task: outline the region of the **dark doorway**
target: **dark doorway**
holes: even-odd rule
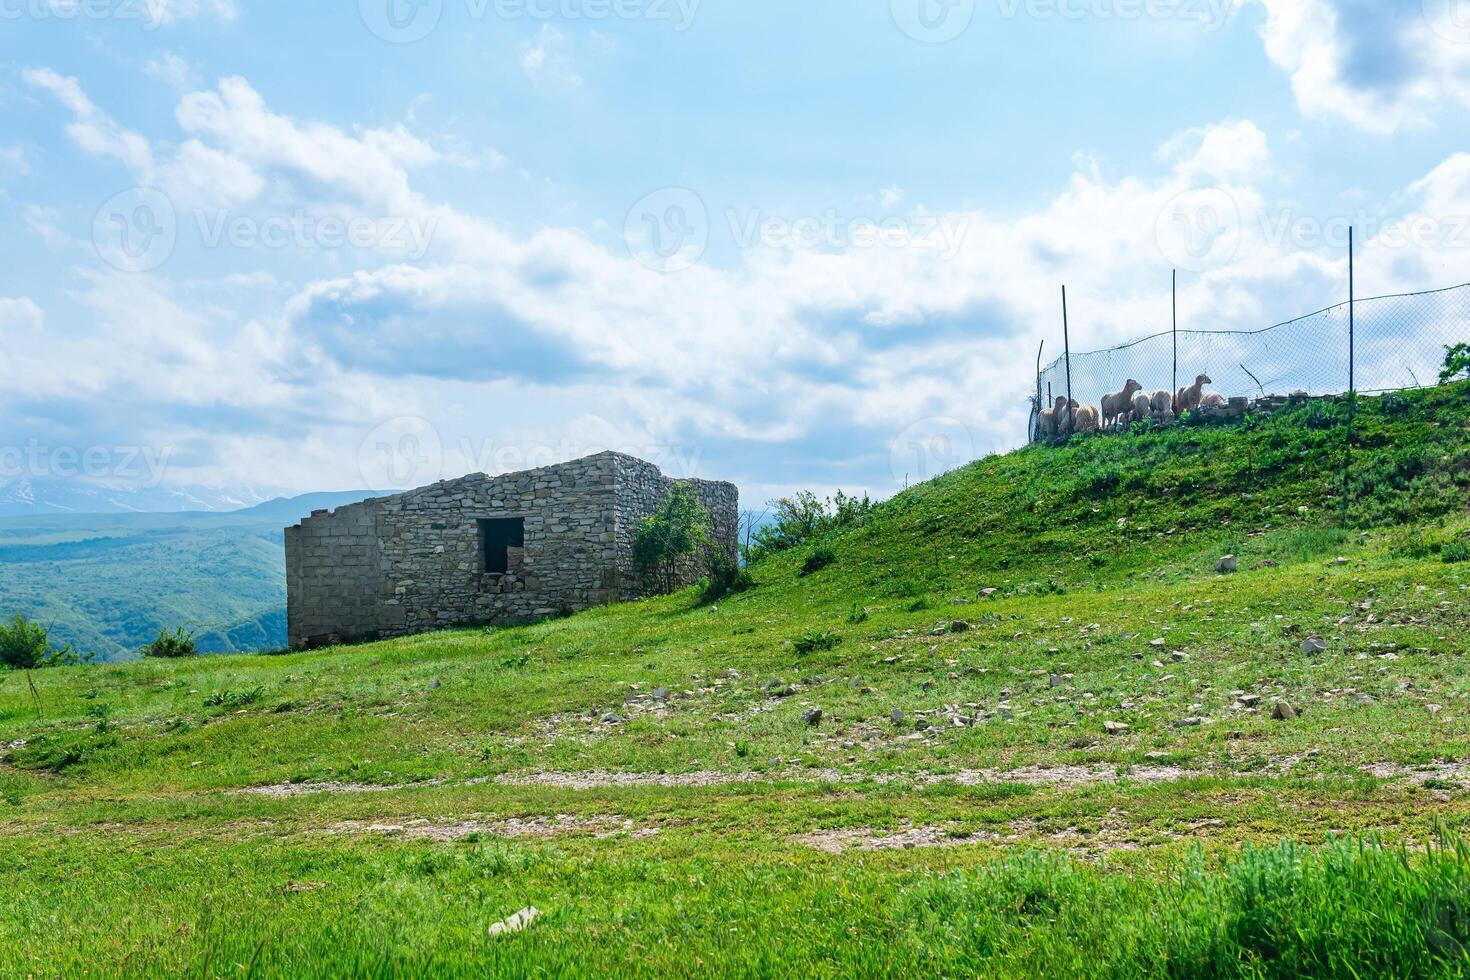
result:
[[[513,570],[519,571],[519,561],[512,561],[512,551],[518,559],[524,546],[524,518],[505,519],[483,519],[479,521],[479,529],[484,573],[503,575]]]

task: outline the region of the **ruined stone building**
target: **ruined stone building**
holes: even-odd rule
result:
[[[526,622],[649,594],[657,577],[636,566],[633,542],[639,522],[663,501],[674,483],[654,465],[624,454],[608,452],[571,462],[495,477],[479,474],[317,513],[285,531],[289,639],[296,648],[385,637],[464,625]],[[730,483],[686,480],[712,516],[711,545],[736,558],[739,491]],[[679,586],[691,584],[704,574],[705,562],[691,560],[680,565]]]

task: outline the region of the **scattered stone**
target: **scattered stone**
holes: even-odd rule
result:
[[[1204,719],[1199,717],[1187,717],[1179,720],[1178,725],[1182,727],[1196,727],[1204,724]]]
[[[669,694],[666,688],[660,687],[653,692],[651,696],[654,701],[665,702],[669,699]]]
[[[504,934],[522,931],[541,915],[540,911],[534,907],[528,907],[521,910],[504,920],[494,923],[489,927],[488,934],[493,937]]]
[[[894,725],[901,725],[904,720],[904,714],[902,710],[896,708],[891,711],[890,718]]]
[[[1216,571],[1221,574],[1228,574],[1236,572],[1238,567],[1238,561],[1235,555],[1227,555],[1218,560],[1216,567]]]
[[[805,712],[802,716],[804,722],[809,726],[815,726],[819,724],[824,715],[823,711],[818,708],[812,708]]]
[[[1239,702],[1246,707],[1252,707],[1258,703],[1260,699],[1258,695],[1251,695],[1247,694],[1239,697]]]
[[[1166,640],[1163,638],[1157,638],[1150,641],[1150,646],[1157,647],[1162,647],[1166,645]]]
[[[622,719],[616,712],[608,712],[602,716],[602,722],[614,725],[622,723]]]
[[[440,688],[441,684],[440,680],[436,678],[431,680],[428,685],[429,689],[436,689]]]
[[[962,633],[969,630],[970,624],[964,620],[956,620],[950,624],[949,629],[950,633]]]
[[[1053,674],[1050,677],[1050,688],[1055,689],[1061,687],[1063,683],[1063,679],[1059,675]]]
[[[1327,648],[1325,642],[1321,637],[1313,635],[1306,638],[1302,643],[1300,648],[1303,655],[1311,655],[1325,652]]]
[[[1290,721],[1294,720],[1298,717],[1298,713],[1294,707],[1289,703],[1285,701],[1277,701],[1274,706],[1271,715],[1272,718],[1277,721]]]
[[[1112,721],[1105,721],[1103,727],[1108,734],[1117,736],[1125,734],[1130,730],[1130,726],[1126,724]]]
[[[1349,563],[1348,558],[1340,556],[1335,559],[1334,564],[1338,566],[1344,566]]]
[[[990,598],[994,596],[998,593],[998,589],[994,588],[985,588],[979,591],[982,598]]]
[[[1171,660],[1176,663],[1181,663],[1189,659],[1187,653],[1177,650],[1171,653]]]

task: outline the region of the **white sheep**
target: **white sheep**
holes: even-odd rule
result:
[[[1203,396],[1201,403],[1201,407],[1216,409],[1225,409],[1228,405],[1228,400],[1222,395],[1214,391]]]
[[[1128,379],[1122,391],[1104,395],[1101,400],[1101,422],[1104,427],[1125,419],[1132,407],[1134,393],[1142,390],[1142,385],[1134,379]]]
[[[1152,413],[1156,419],[1164,419],[1173,414],[1174,400],[1174,395],[1166,390],[1157,390],[1152,397]]]
[[[1140,393],[1135,396],[1131,421],[1135,422],[1144,421],[1149,421],[1152,415],[1152,401],[1149,395],[1145,393]]]
[[[1099,412],[1096,407],[1089,405],[1082,405],[1075,409],[1075,431],[1079,433],[1096,432],[1100,430]]]
[[[1048,408],[1039,410],[1036,431],[1036,442],[1042,442],[1053,441],[1056,437],[1056,431],[1055,408]],[[1033,396],[1033,401],[1039,404],[1038,400]]]
[[[1064,396],[1058,396],[1053,407],[1053,423],[1055,427],[1055,437],[1059,439],[1067,439],[1075,430],[1075,411],[1077,402],[1073,401],[1069,410],[1068,399]]]
[[[1185,412],[1195,409],[1200,405],[1203,396],[1202,391],[1205,384],[1213,383],[1211,378],[1205,374],[1198,375],[1194,384],[1180,389],[1176,396],[1174,409],[1177,415],[1181,415]]]

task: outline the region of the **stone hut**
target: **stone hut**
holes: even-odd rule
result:
[[[527,622],[650,594],[655,580],[636,565],[633,548],[637,524],[664,500],[674,482],[652,464],[624,454],[606,453],[530,471],[494,476],[478,474],[326,511],[319,511],[285,531],[289,639],[293,648],[366,640],[465,625]],[[712,516],[711,546],[737,557],[738,490],[729,482],[687,480]],[[703,560],[682,563],[678,585],[692,584],[704,574]]]

